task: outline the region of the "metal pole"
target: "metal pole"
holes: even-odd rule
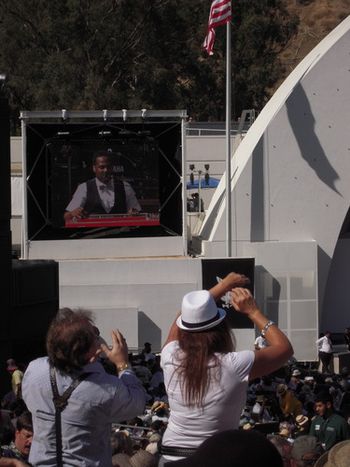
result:
[[[201,211],[201,179],[202,171],[200,170],[198,170],[198,213],[202,212]]]
[[[28,259],[28,225],[27,202],[27,172],[26,149],[26,122],[22,117],[21,123],[22,145],[22,184],[22,205],[23,213],[22,217],[21,236],[22,243],[21,248],[22,249],[21,254],[22,259]]]
[[[182,208],[183,212],[182,219],[182,225],[183,247],[183,253],[185,257],[188,253],[188,227],[187,222],[188,224],[187,201],[187,194],[186,183],[187,185],[186,176],[186,132],[187,124],[185,119],[183,116],[181,123],[181,135],[182,157],[182,178],[181,176],[182,184]]]
[[[232,237],[231,214],[231,27],[230,22],[227,22],[226,27],[226,256],[230,258],[232,249]]]

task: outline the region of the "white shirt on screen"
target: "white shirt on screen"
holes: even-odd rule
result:
[[[114,185],[113,178],[107,185],[100,182],[96,177],[95,180],[98,193],[104,208],[108,214],[110,212],[114,204]],[[66,208],[66,211],[72,211],[77,208],[84,207],[87,197],[87,186],[86,182],[78,185],[76,190],[73,195],[72,199]],[[126,203],[126,207],[127,211],[131,210],[141,211],[141,207],[136,197],[134,190],[128,182],[123,181],[125,192]]]

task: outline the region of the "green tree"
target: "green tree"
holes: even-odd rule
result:
[[[20,110],[149,108],[158,109],[186,108],[191,116],[198,120],[223,120],[225,116],[225,27],[218,28],[214,56],[208,58],[202,49],[211,0],[138,0],[133,2],[129,0],[36,0],[27,3],[22,0],[3,0],[0,4],[0,70],[8,75],[7,87],[13,115],[17,116]],[[276,57],[277,52],[285,45],[295,29],[296,22],[287,15],[281,0],[234,0],[233,5],[232,36],[233,88],[233,107],[236,118],[246,108],[262,108],[269,89],[278,78],[280,69]]]

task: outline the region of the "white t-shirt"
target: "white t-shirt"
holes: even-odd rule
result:
[[[162,441],[164,446],[196,448],[206,439],[218,432],[238,428],[241,412],[246,400],[248,377],[254,361],[254,352],[250,350],[217,355],[221,362],[221,378],[217,378],[218,368],[213,366],[209,389],[203,401],[203,407],[187,407],[182,397],[178,377],[174,371],[179,363],[177,356],[180,351],[178,341],[172,341],[163,348],[161,355],[161,363],[164,373],[164,380],[169,400],[170,410],[169,422]]]
[[[323,336],[316,341],[316,343],[318,347],[318,351],[326,353],[332,353],[332,345],[330,340],[327,336]]]

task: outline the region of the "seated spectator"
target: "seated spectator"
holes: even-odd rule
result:
[[[132,455],[133,451],[133,447],[131,438],[130,437],[128,432],[124,431],[119,431],[117,432],[113,432],[111,435],[111,443],[112,455],[121,453],[124,454],[128,455]]]
[[[117,454],[112,457],[112,465],[116,467],[157,467],[157,458],[150,453],[140,448],[136,453],[131,456],[124,454]]]
[[[169,412],[169,405],[165,402],[159,401],[155,401],[152,406],[151,409],[152,419],[151,417],[152,423],[156,421],[163,421],[161,422],[166,423],[168,422]]]
[[[256,399],[254,404],[251,409],[251,418],[256,422],[261,422],[262,420],[262,415],[264,408],[264,396],[260,394],[256,396]]]
[[[154,455],[158,455],[159,454],[159,450],[158,446],[160,441],[161,441],[161,435],[158,433],[153,433],[149,438],[149,443],[146,447],[145,450],[150,453]]]
[[[142,449],[139,449],[130,459],[130,463],[131,467],[156,467],[158,463],[158,461],[157,457],[150,453]]]
[[[17,459],[13,458],[11,458],[3,457],[2,449],[0,447],[0,467],[25,467],[29,465],[25,463]]]
[[[144,347],[141,352],[144,358],[144,361],[147,362],[150,360],[155,360],[156,358],[155,354],[153,353],[152,352],[151,344],[149,342],[145,342],[144,345]]]
[[[0,446],[3,445],[9,444],[13,438],[14,434],[14,426],[11,419],[10,412],[6,410],[0,410]]]
[[[131,467],[130,460],[130,456],[124,453],[117,453],[119,454],[114,454],[112,457],[112,466],[115,467]]]
[[[299,369],[295,369],[294,371],[293,369],[292,375],[288,384],[288,388],[290,389],[297,394],[299,393],[303,385],[303,382],[301,378],[301,373]]]
[[[261,434],[252,430],[228,430],[216,434],[202,443],[194,454],[185,459],[174,462],[169,462],[168,466],[179,467],[249,467],[264,466],[283,467],[283,460],[276,447]]]
[[[157,389],[161,383],[165,384],[164,383],[164,375],[159,363],[155,361],[154,365],[153,365],[151,370],[152,376],[149,384],[151,389]]]
[[[292,445],[287,439],[286,437],[281,436],[277,434],[273,434],[271,435],[267,435],[267,437],[268,441],[272,443],[278,451],[282,458],[283,462],[283,467],[291,467],[290,460]]]
[[[148,387],[150,381],[152,377],[152,373],[147,366],[143,353],[142,354],[138,356],[138,358],[134,360],[133,365],[133,369],[136,375],[145,387]]]
[[[304,406],[305,406],[309,403],[313,404],[311,405],[313,406],[315,394],[314,393],[314,379],[312,376],[308,376],[304,378],[304,383],[298,395],[299,400],[303,401]]]
[[[314,464],[316,460],[320,457],[323,452],[322,447],[317,443],[317,439],[313,436],[308,435],[304,435],[297,438],[293,444],[291,452],[290,459],[291,467],[306,467]]]
[[[310,419],[306,416],[301,414],[296,417],[295,422],[295,426],[296,430],[294,434],[295,438],[296,437],[302,436],[308,434],[310,427]]]
[[[348,440],[338,443],[320,457],[314,466],[315,467],[349,467],[350,451],[350,441]]]
[[[133,438],[141,438],[144,434],[143,422],[141,418],[137,417],[134,417],[136,418],[127,421],[127,425],[129,425],[128,431],[130,431],[130,436],[131,434]],[[135,428],[130,428],[131,426]]]
[[[279,431],[278,435],[286,439],[287,441],[292,442],[292,426],[290,423],[286,421],[282,421],[279,425]]]
[[[309,434],[316,437],[317,441],[321,444],[324,450],[328,450],[337,443],[344,440],[349,439],[349,427],[345,419],[341,416],[335,413],[333,409],[333,403],[331,395],[328,393],[320,393],[316,395],[315,402],[315,409],[316,415],[312,421]]]
[[[272,378],[268,376],[263,376],[261,379],[261,390],[265,393],[274,393],[275,391],[275,389]]]
[[[285,418],[292,416],[294,419],[298,415],[302,414],[302,404],[296,397],[293,392],[289,390],[285,384],[279,384],[277,387],[277,393],[279,400],[280,407]]]
[[[158,433],[162,435],[166,427],[165,423],[163,421],[159,420],[156,420],[152,422],[150,426],[150,432],[151,434],[156,433]]]
[[[31,413],[27,411],[18,417],[16,425],[15,438],[8,446],[2,446],[2,457],[13,458],[17,459],[25,463],[27,463],[31,447],[33,436],[33,431],[32,418]]]

